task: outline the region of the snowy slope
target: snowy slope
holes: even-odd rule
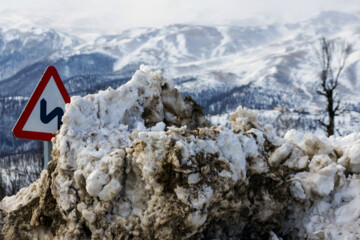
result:
[[[8,29],[0,28],[0,63],[1,67],[0,76],[0,81],[12,76],[22,69],[37,62],[47,58],[54,53],[60,51],[67,51],[72,50],[75,46],[80,44],[81,40],[75,36],[71,36],[65,33],[49,29],[43,29],[35,27],[33,27],[26,29]]]
[[[317,63],[313,56],[313,47],[318,43],[318,39],[322,36],[330,38],[342,38],[354,45],[354,49],[358,49],[360,36],[359,27],[360,18],[358,14],[349,14],[334,12],[325,12],[314,18],[295,24],[276,24],[265,26],[220,26],[172,25],[155,29],[147,28],[127,30],[118,35],[100,37],[93,43],[86,44],[77,50],[84,53],[97,51],[111,56],[117,60],[113,67],[114,71],[127,72],[133,71],[141,64],[151,65],[155,69],[162,69],[165,75],[171,77],[185,94],[190,94],[203,105],[207,113],[222,113],[234,110],[239,103],[248,107],[255,108],[271,109],[278,106],[295,108],[307,105],[316,108],[322,106],[322,100],[315,94],[314,81],[317,77],[318,72]],[[350,58],[340,86],[341,95],[353,97],[345,99],[358,109],[359,97],[357,93],[360,86],[357,80],[360,73],[359,63],[360,55],[356,50]],[[246,100],[246,96],[240,96],[245,92],[249,92],[253,96],[264,95],[264,101],[258,98]],[[227,95],[225,101],[223,95]]]
[[[69,36],[65,39],[57,36],[52,39],[43,39],[44,33],[36,35],[41,30],[33,29],[35,37],[39,43],[48,42],[52,43],[54,54],[42,62],[58,65],[70,58],[78,58],[83,65],[77,64],[75,68],[87,68],[82,71],[71,71],[72,62],[60,69],[65,79],[81,74],[104,73],[103,71],[96,71],[98,64],[94,66],[94,59],[92,55],[96,54],[102,58],[111,58],[115,61],[106,72],[110,73],[118,71],[127,73],[129,77],[140,64],[146,64],[158,69],[162,69],[166,75],[179,79],[177,83],[181,89],[194,95],[201,95],[203,91],[212,90],[219,93],[230,91],[236,87],[251,85],[252,89],[259,87],[270,91],[277,95],[284,95],[279,105],[284,104],[293,105],[302,104],[301,99],[317,104],[318,100],[314,96],[313,83],[317,73],[316,63],[312,55],[312,49],[320,36],[331,38],[341,37],[354,44],[354,50],[359,44],[359,14],[350,14],[334,12],[325,12],[314,18],[298,23],[287,24],[287,23],[264,26],[227,26],[171,25],[160,28],[142,28],[125,30],[120,35],[102,36],[93,41],[88,42],[84,41],[81,45]],[[359,74],[359,53],[355,52],[350,58],[340,91],[351,95],[359,87],[356,80]],[[3,68],[0,72],[3,76],[9,76]],[[25,39],[24,42],[28,42],[24,37],[15,35],[15,39]],[[291,93],[292,97],[287,98],[287,93]],[[220,87],[226,90],[217,91]],[[72,48],[68,52],[63,49]],[[37,61],[27,63],[28,66]],[[18,68],[24,67],[21,63]],[[35,45],[36,49],[42,49]],[[357,103],[358,99],[352,101]],[[285,94],[280,91],[284,90]]]

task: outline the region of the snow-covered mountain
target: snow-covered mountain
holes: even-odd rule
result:
[[[0,28],[0,63],[1,67],[0,74],[0,81],[8,78],[12,76],[22,69],[31,64],[41,61],[45,59],[55,52],[72,50],[75,46],[80,44],[82,42],[79,38],[53,30],[44,30],[37,27],[33,27],[25,30],[13,29],[4,29]]]
[[[209,26],[176,24],[157,28],[139,28],[126,30],[116,35],[99,36],[95,41],[88,41],[66,33],[52,29],[42,29],[38,27],[17,29],[8,28],[0,30],[0,124],[1,134],[0,153],[11,152],[19,142],[12,137],[11,128],[47,66],[54,65],[58,70],[71,96],[82,95],[111,87],[116,87],[128,81],[140,64],[150,65],[154,69],[161,69],[166,77],[171,78],[184,95],[189,94],[203,106],[207,114],[223,114],[233,110],[239,105],[254,109],[271,110],[275,108],[302,109],[310,113],[319,112],[323,107],[323,100],[315,92],[319,69],[312,50],[320,37],[341,38],[353,44],[354,51],[350,57],[340,83],[339,92],[343,100],[348,103],[348,109],[360,110],[360,85],[358,81],[360,74],[360,54],[357,50],[360,46],[360,13],[323,12],[316,17],[297,23],[280,23],[260,26],[214,25]]]

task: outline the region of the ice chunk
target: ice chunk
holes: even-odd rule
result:
[[[118,195],[122,188],[118,180],[114,179],[113,179],[107,184],[106,184],[104,188],[100,191],[98,195],[101,200],[105,201],[109,201],[113,199],[116,195]]]
[[[86,182],[86,189],[88,193],[92,196],[98,196],[99,192],[102,191],[103,187],[109,180],[109,176],[105,173],[101,171],[97,170],[95,170],[87,177]]]
[[[273,152],[269,159],[269,164],[272,166],[276,166],[285,161],[292,153],[293,147],[289,144],[285,143],[287,144],[283,144],[282,146],[275,150],[274,154]]]
[[[350,164],[350,170],[354,173],[360,173],[360,142],[358,142],[352,146],[349,151],[348,156],[350,160],[349,162]]]

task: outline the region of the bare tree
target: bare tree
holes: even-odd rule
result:
[[[328,136],[334,135],[335,123],[335,116],[338,116],[340,109],[340,99],[336,96],[335,91],[338,86],[340,76],[346,64],[348,58],[352,51],[351,45],[343,41],[327,40],[324,36],[320,40],[320,48],[315,49],[315,54],[318,62],[321,68],[320,76],[320,86],[316,92],[320,95],[325,97],[327,102],[327,106],[326,110],[327,114],[327,122],[325,122],[325,119],[317,121],[326,129]]]

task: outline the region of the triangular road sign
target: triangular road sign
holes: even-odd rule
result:
[[[49,141],[55,136],[55,133],[59,128],[62,123],[61,118],[65,110],[65,104],[70,102],[70,98],[58,73],[55,67],[49,66],[38,84],[24,109],[13,129],[14,136],[21,138],[38,140]]]

